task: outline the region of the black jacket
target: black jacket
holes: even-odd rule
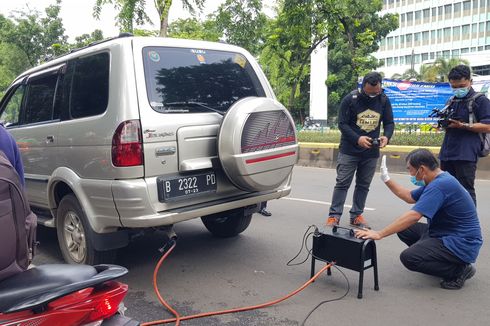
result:
[[[357,143],[360,136],[367,136],[373,138],[379,138],[381,122],[383,123],[383,135],[390,139],[394,131],[394,125],[392,107],[390,102],[384,93],[374,98],[371,98],[362,93],[356,92],[352,92],[343,98],[339,113],[339,128],[341,132],[340,152],[344,154],[364,157],[369,158],[375,158],[379,157],[379,148],[375,148],[367,149],[360,147]]]

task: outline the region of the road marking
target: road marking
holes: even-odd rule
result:
[[[306,202],[315,204],[326,205],[331,205],[331,203],[329,202],[320,201],[305,199],[288,197],[284,197],[280,199],[283,199],[297,201]],[[364,210],[369,211],[373,211],[377,209],[373,208],[365,207]],[[350,208],[353,206],[351,205],[344,205],[344,207]]]

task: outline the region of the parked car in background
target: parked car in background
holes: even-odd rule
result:
[[[0,103],[0,119],[13,135],[20,147],[25,165],[26,187],[30,204],[44,226],[57,228],[58,241],[64,258],[67,262],[93,264],[112,261],[118,248],[126,246],[133,232],[168,226],[200,216],[206,228],[216,236],[225,237],[236,236],[248,227],[253,213],[258,211],[261,202],[289,195],[291,171],[297,159],[298,147],[294,123],[288,111],[277,101],[267,80],[254,58],[242,48],[220,43],[173,39],[122,36],[94,44],[57,58],[23,73],[11,85]]]

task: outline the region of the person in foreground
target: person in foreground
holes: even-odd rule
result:
[[[406,202],[415,204],[410,210],[404,213],[393,222],[379,231],[366,229],[354,231],[357,238],[379,240],[395,233],[409,247],[401,253],[400,259],[404,266],[410,270],[442,278],[440,285],[445,289],[458,289],[462,288],[466,280],[474,276],[477,270],[471,263],[475,262],[483,242],[479,221],[474,203],[470,195],[452,175],[441,170],[435,156],[426,149],[416,149],[406,157],[407,167],[412,181],[418,188],[410,190],[400,185],[389,177],[386,165],[386,156],[383,156],[381,166],[381,178],[393,193]],[[427,224],[418,222],[423,216],[427,219]]]

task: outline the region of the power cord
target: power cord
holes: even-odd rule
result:
[[[288,266],[297,266],[302,264],[306,262],[310,256],[311,252],[308,250],[307,243],[308,237],[318,231],[318,228],[314,225],[310,225],[306,230],[303,236],[301,247],[298,253],[291,259],[285,264]],[[293,261],[300,255],[303,250],[303,248],[306,248],[308,253],[307,257],[301,262],[292,264],[292,260]],[[308,233],[311,228],[315,228],[315,231],[313,232]]]

